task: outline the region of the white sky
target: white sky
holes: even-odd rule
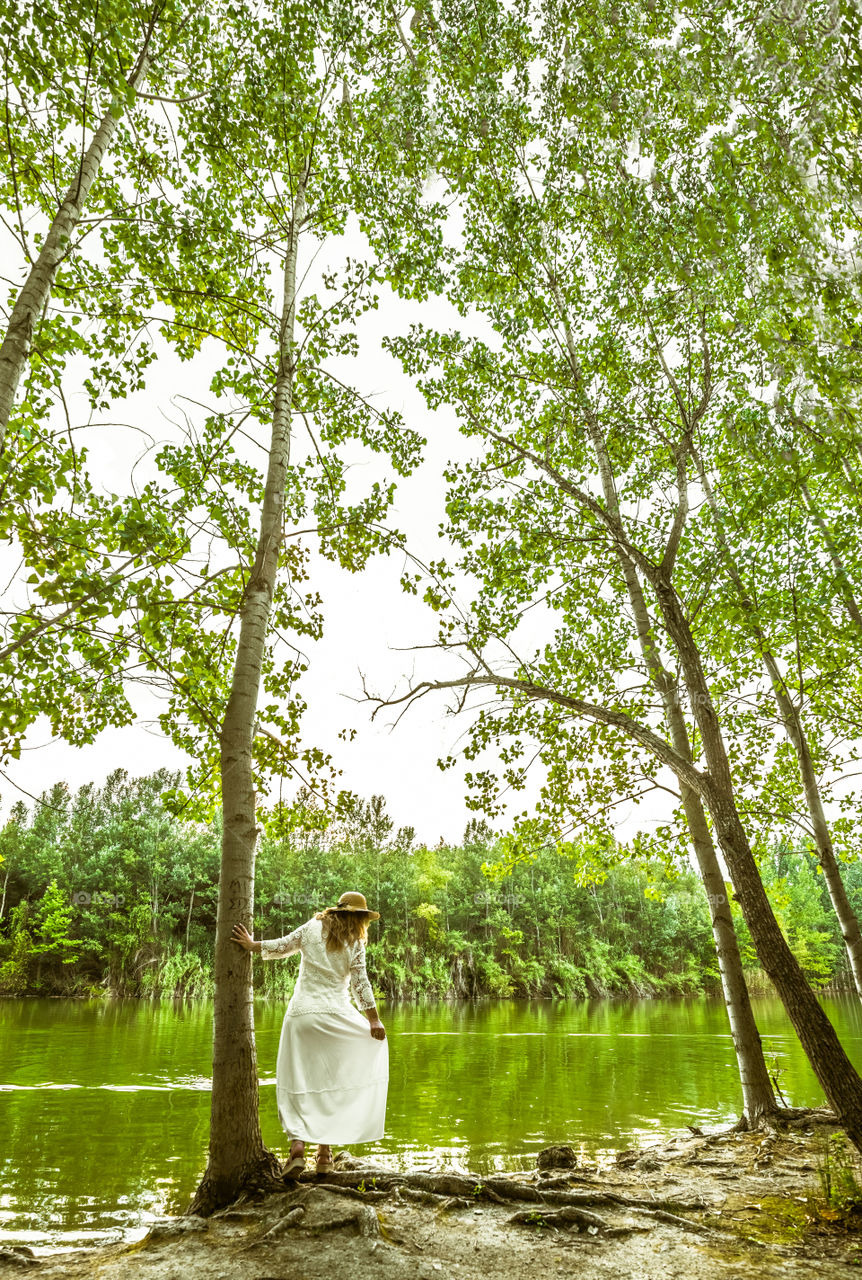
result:
[[[369,689],[384,696],[403,691],[413,672],[430,678],[455,675],[450,658],[426,652],[416,654],[402,651],[434,643],[438,617],[416,597],[405,595],[400,586],[403,556],[374,558],[362,574],[350,575],[319,559],[312,584],[322,594],[326,633],[321,643],[308,647],[312,662],[299,690],[309,706],[303,721],[303,744],[328,750],[343,773],[339,784],[363,796],[384,794],[395,825],[413,825],[420,841],[459,840],[472,813],[466,807],[462,766],[441,772],[436,760],[459,752],[469,724],[468,716],[446,716],[443,696],[428,695],[391,728],[397,712],[382,710],[372,724],[370,704],[361,702],[363,674]],[[339,376],[382,406],[400,410],[407,424],[427,439],[422,466],[400,483],[390,523],[406,532],[410,551],[425,562],[445,554],[445,543],[438,538],[445,492],[442,474],[448,460],[468,458],[475,447],[459,433],[453,413],[429,411],[421,394],[380,344],[384,335],[404,332],[414,322],[494,336],[486,329],[463,319],[444,301],[414,303],[382,295],[379,310],[367,312],[359,321],[360,358],[333,365]],[[108,729],[90,746],[77,749],[51,737],[47,719],[33,726],[19,760],[9,763],[0,779],[0,812],[63,779],[73,788],[90,781],[99,783],[117,766],[136,776],[163,766],[182,769],[188,760],[158,729],[158,702],[139,687],[132,696],[140,721],[124,729]],[[90,470],[108,491],[128,492],[131,463],[152,443],[177,437],[182,397],[214,405],[208,382],[225,354],[218,346],[182,364],[168,348],[148,370],[145,390],[115,405],[75,440],[88,446]],[[364,258],[367,247],[357,231],[320,252],[311,240],[306,246],[307,288],[318,288],[323,270],[336,268],[345,257]],[[621,839],[666,818],[669,799],[619,807],[616,814]],[[82,368],[68,365],[63,389],[74,422],[88,419],[88,405],[80,390]],[[390,472],[371,456],[354,468],[358,489]],[[530,789],[514,797],[517,812],[529,805]],[[19,260],[20,252],[8,235],[0,241]],[[448,231],[457,236],[459,215],[453,209]],[[338,739],[342,729],[356,729],[352,743]],[[248,458],[260,466],[263,455],[249,446]],[[280,275],[274,274],[276,302],[280,303]],[[0,547],[0,572],[6,567],[8,553]],[[146,462],[136,473],[140,479],[151,469]]]
[[[403,556],[376,557],[362,574],[350,575],[321,560],[313,585],[321,592],[326,623],[324,639],[310,650],[313,661],[300,689],[309,706],[304,722],[304,743],[330,750],[343,773],[341,785],[363,796],[384,794],[396,825],[414,825],[419,841],[458,840],[471,813],[464,804],[463,768],[440,771],[437,759],[457,752],[469,723],[467,717],[447,717],[442,697],[428,696],[391,728],[396,713],[383,710],[372,724],[369,705],[361,703],[362,672],[370,689],[385,695],[404,689],[411,672],[452,674],[444,656],[397,651],[434,642],[438,617],[417,598],[405,595],[399,585]],[[445,490],[441,472],[449,459],[468,457],[472,444],[458,433],[453,414],[442,410],[431,414],[418,391],[380,344],[383,335],[404,329],[412,321],[466,327],[444,303],[403,303],[391,298],[361,320],[361,357],[353,371],[361,370],[361,390],[378,394],[379,402],[401,410],[407,423],[428,439],[424,463],[412,476],[401,481],[392,523],[407,533],[411,551],[424,560],[442,555],[445,545],[437,536]],[[19,761],[12,762],[0,782],[0,798],[4,812],[25,791],[36,795],[62,778],[74,788],[87,781],[99,782],[118,766],[137,776],[162,766],[183,768],[187,758],[166,739],[154,721],[159,705],[139,691],[134,695],[141,721],[127,728],[106,730],[92,746],[77,748],[51,738],[47,720],[33,727]],[[207,365],[202,361],[182,365],[168,351],[151,369],[146,390],[117,406],[110,417],[161,438],[170,436],[171,398],[177,392],[209,402]],[[125,491],[130,461],[141,452],[143,435],[115,425],[87,432],[88,447],[106,485]],[[642,804],[632,825],[633,806],[620,807],[621,835],[649,820],[649,806]],[[357,729],[353,742],[345,743],[336,736],[344,727]],[[524,807],[524,793],[516,799],[518,809]]]

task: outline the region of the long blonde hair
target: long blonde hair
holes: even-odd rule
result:
[[[328,908],[316,913],[315,918],[323,921],[323,934],[326,941],[326,951],[335,951],[359,941],[365,942],[367,938],[368,922],[367,913],[357,912],[341,912]]]

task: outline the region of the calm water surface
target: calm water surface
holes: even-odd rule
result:
[[[537,1151],[552,1142],[568,1142],[594,1155],[695,1124],[710,1125],[737,1118],[740,1094],[723,1003],[697,998],[671,1001],[505,1002],[475,1005],[395,1006],[383,1011],[390,1040],[391,1076],[385,1141],[354,1150],[402,1168],[442,1165],[481,1172],[529,1167]],[[0,1000],[0,1240],[29,1244],[39,1253],[101,1241],[140,1238],[155,1215],[182,1212],[205,1167],[210,1103],[211,1004],[30,1000]],[[823,1097],[777,1000],[758,1000],[754,1005],[767,1053],[782,1069],[782,1089],[792,1105],[816,1105]],[[287,1145],[276,1115],[274,1069],[284,1005],[260,1002],[256,1007],[261,1123],[266,1145],[284,1155]],[[852,1060],[862,1070],[862,1007],[850,996],[823,1000]]]

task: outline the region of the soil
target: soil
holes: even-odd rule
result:
[[[30,1274],[48,1280],[235,1280],[326,1280],[349,1273],[394,1280],[433,1280],[437,1277],[520,1280],[577,1273],[579,1280],[664,1280],[668,1277],[738,1280],[832,1280],[862,1276],[862,1208],[829,1206],[823,1191],[824,1158],[829,1147],[829,1170],[845,1190],[851,1187],[847,1170],[857,1158],[827,1124],[761,1133],[701,1133],[620,1153],[599,1165],[568,1147],[547,1149],[533,1172],[483,1177],[445,1172],[404,1175],[339,1154],[336,1173],[317,1178],[310,1172],[278,1193],[242,1201],[209,1217],[164,1218],[141,1241],[36,1257],[25,1248],[0,1249],[0,1278]]]

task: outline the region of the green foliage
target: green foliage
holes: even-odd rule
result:
[[[845,971],[846,966],[840,929],[830,905],[827,888],[816,859],[808,848],[794,849],[783,841],[774,843],[760,860],[761,877],[776,916],[807,979],[814,987],[823,986]],[[745,965],[752,967],[755,963],[754,953],[747,927],[735,903],[730,900]],[[842,868],[851,903],[857,913],[862,905],[859,866]]]
[[[472,820],[460,845],[417,845],[412,829],[395,829],[382,796],[349,800],[325,822],[309,792],[301,792],[291,810],[309,819],[298,825],[277,811],[256,856],[255,936],[280,937],[351,887],[363,890],[383,916],[369,932],[369,971],[380,998],[479,998],[654,996],[718,990],[708,911],[697,876],[687,866],[670,874],[661,863],[636,863],[618,846],[606,848],[607,864],[600,876],[596,848],[547,845],[505,867],[501,859],[511,843]],[[220,838],[218,826],[185,821],[162,804],[178,778],[163,771],[137,780],[118,769],[100,789],[88,784],[72,795],[62,783],[49,790],[32,813],[18,804],[0,832],[0,845],[9,875],[6,913],[0,925],[0,993],[211,996]],[[799,959],[819,983],[844,974],[840,935],[809,853],[781,845],[762,860],[765,883]],[[286,1000],[293,991],[298,965],[289,962],[255,964],[255,989],[261,997]],[[854,901],[862,898],[861,875],[849,882]],[[583,876],[585,859],[593,859],[593,875]]]
[[[862,1170],[857,1152],[850,1150],[844,1133],[837,1133],[827,1136],[818,1159],[818,1174],[823,1198],[828,1209],[847,1212],[862,1211]]]

